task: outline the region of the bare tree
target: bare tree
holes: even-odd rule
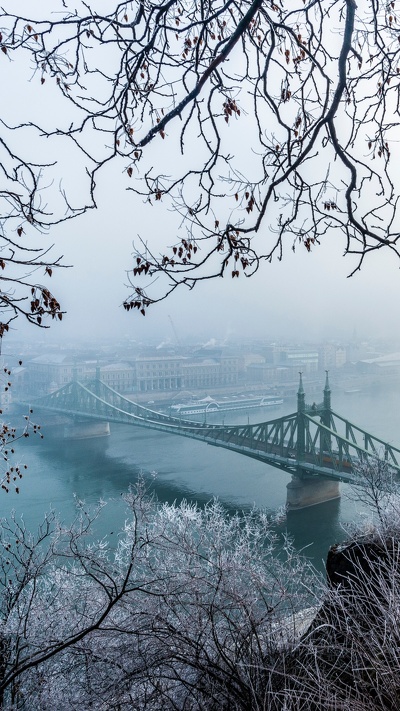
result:
[[[55,221],[51,208],[47,206],[44,195],[43,175],[46,165],[32,162],[15,151],[8,127],[4,123],[0,117],[2,132],[0,139],[0,341],[9,328],[10,322],[21,316],[33,324],[44,327],[46,316],[58,320],[62,320],[62,311],[59,302],[46,285],[46,281],[52,276],[53,270],[61,265],[61,257],[54,258],[51,254],[51,247],[41,246],[50,227]]]
[[[1,490],[7,493],[13,488],[19,494],[21,480],[27,468],[27,464],[21,462],[16,452],[16,446],[18,441],[29,437],[33,434],[43,438],[40,425],[34,423],[32,419],[32,408],[26,414],[21,415],[23,426],[16,426],[16,423],[12,424],[6,419],[3,409],[0,409],[0,417],[4,418],[0,423],[0,486]],[[12,371],[4,364],[1,372],[0,370],[0,391],[5,395],[9,392],[12,387]]]
[[[3,550],[0,579],[3,652],[0,685],[4,708],[76,709],[80,708],[115,709],[133,708],[142,709],[258,709],[264,698],[268,708],[281,708],[280,701],[285,693],[283,648],[288,656],[302,629],[296,614],[314,599],[319,585],[310,567],[287,545],[279,544],[264,513],[229,517],[216,502],[202,510],[190,504],[156,506],[138,490],[127,496],[131,514],[116,550],[104,542],[86,541],[92,517],[81,503],[78,519],[72,527],[61,528],[51,514],[40,528],[37,538],[30,535],[20,521],[3,522],[1,543]]]
[[[327,560],[328,586],[288,543],[275,537],[267,516],[261,512],[230,517],[216,501],[203,509],[184,502],[180,505],[159,505],[145,495],[141,484],[127,496],[129,516],[116,548],[106,541],[96,542],[90,533],[93,516],[80,501],[75,524],[64,528],[51,513],[33,537],[20,521],[1,522],[0,606],[1,624],[0,700],[5,709],[112,709],[165,710],[316,711],[346,709],[353,711],[397,710],[400,688],[398,612],[400,595],[400,525],[399,512],[367,534],[358,532],[350,542],[332,547]]]
[[[356,502],[366,505],[368,508],[368,515],[377,518],[382,526],[386,526],[388,521],[394,517],[396,520],[400,502],[399,495],[400,491],[398,477],[397,473],[384,458],[383,452],[381,458],[369,457],[358,463],[355,467],[355,482],[347,493],[347,497]]]
[[[145,312],[148,305],[165,297],[183,283],[191,289],[197,281],[227,274],[251,276],[264,261],[283,257],[285,244],[294,250],[300,245],[310,251],[329,234],[342,234],[341,249],[354,257],[351,274],[359,269],[367,255],[385,246],[398,256],[399,223],[396,177],[396,128],[398,124],[399,45],[395,2],[340,0],[289,1],[283,0],[201,0],[197,2],[122,2],[105,12],[103,4],[71,3],[63,0],[57,12],[40,19],[2,10],[1,23],[1,49],[4,63],[25,56],[33,65],[38,94],[50,81],[70,108],[64,125],[44,126],[17,116],[13,130],[34,129],[43,137],[70,141],[87,170],[87,207],[95,205],[96,175],[117,158],[130,189],[156,210],[160,204],[172,207],[181,218],[179,237],[166,236],[164,247],[152,247],[145,233],[136,247],[131,275],[133,290],[124,307]],[[31,215],[29,206],[18,204],[19,211]]]

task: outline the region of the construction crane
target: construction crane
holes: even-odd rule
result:
[[[181,346],[181,343],[179,338],[175,327],[172,319],[170,315],[168,315],[168,318],[170,322],[172,330],[174,334],[175,339],[178,346]]]

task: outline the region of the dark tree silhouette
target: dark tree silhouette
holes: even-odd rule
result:
[[[360,269],[367,255],[385,246],[398,257],[399,224],[398,193],[396,186],[396,130],[399,118],[399,28],[395,2],[338,0],[202,0],[182,3],[178,0],[123,2],[104,12],[104,3],[63,2],[40,21],[4,11],[0,20],[3,63],[23,55],[33,64],[37,90],[51,82],[71,109],[64,126],[45,127],[30,123],[43,137],[70,140],[81,155],[89,178],[87,204],[70,215],[95,205],[96,175],[118,158],[129,189],[154,206],[159,202],[178,212],[181,219],[179,236],[166,235],[164,247],[156,246],[150,235],[141,235],[130,274],[132,292],[124,305],[127,310],[136,308],[144,314],[149,305],[164,298],[182,284],[191,288],[199,281],[227,274],[234,278],[253,275],[262,262],[283,257],[285,247],[311,250],[329,235],[351,259],[350,275]],[[13,128],[24,129],[23,115]],[[20,211],[29,216],[29,209],[19,204]]]
[[[61,307],[57,299],[45,285],[39,280],[43,277],[48,278],[52,276],[53,269],[61,265],[61,257],[53,258],[48,247],[42,247],[36,239],[32,240],[36,233],[45,233],[53,221],[43,200],[41,186],[41,174],[45,166],[32,163],[13,152],[10,144],[0,136],[0,321],[0,343],[3,336],[9,329],[10,322],[21,315],[31,323],[45,328],[44,317],[49,316],[53,319],[62,319]]]

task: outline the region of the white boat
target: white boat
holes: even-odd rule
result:
[[[257,408],[278,406],[283,403],[283,399],[275,396],[261,396],[259,397],[253,397],[249,398],[245,397],[237,397],[231,400],[226,399],[222,402],[218,402],[212,398],[208,397],[201,400],[173,405],[171,407],[171,415],[187,415],[202,414],[212,412],[220,412],[246,410]]]

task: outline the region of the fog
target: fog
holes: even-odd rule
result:
[[[50,340],[90,338],[128,337],[140,341],[150,338],[173,339],[169,315],[180,338],[191,335],[203,338],[250,337],[265,337],[309,340],[330,338],[349,339],[356,333],[359,338],[393,338],[398,330],[398,305],[400,301],[399,265],[395,254],[381,250],[371,255],[359,273],[347,278],[355,263],[349,257],[343,258],[343,241],[337,232],[309,253],[301,245],[294,254],[287,244],[283,260],[262,264],[258,273],[248,280],[242,273],[239,279],[224,278],[200,283],[191,291],[183,286],[164,302],[150,306],[145,317],[135,310],[128,313],[121,306],[128,293],[126,271],[131,265],[132,239],[139,233],[146,234],[153,248],[159,238],[156,230],[148,230],[145,207],[139,205],[122,187],[113,200],[99,201],[99,209],[53,230],[51,236],[55,244],[55,253],[64,255],[64,263],[74,265],[66,270],[56,270],[52,278],[52,287],[67,313],[62,323],[55,323],[49,331],[39,335]],[[37,330],[20,322],[17,329],[28,337],[38,337]],[[157,219],[164,225],[169,216],[161,204],[157,209]]]
[[[358,264],[351,256],[342,257],[346,244],[338,232],[327,233],[322,242],[309,253],[300,244],[293,254],[291,243],[286,244],[282,261],[261,264],[259,272],[249,280],[241,273],[239,279],[224,278],[200,283],[191,292],[183,286],[166,301],[150,307],[145,317],[135,311],[126,313],[121,305],[129,293],[126,273],[132,266],[132,242],[141,236],[156,253],[176,241],[177,215],[171,212],[171,205],[161,201],[151,208],[127,189],[126,166],[120,163],[103,172],[99,180],[96,195],[98,209],[52,229],[43,243],[54,242],[53,256],[64,255],[63,263],[72,267],[55,271],[50,285],[66,313],[65,318],[40,336],[49,342],[76,339],[94,339],[128,337],[142,342],[148,338],[172,339],[171,318],[180,337],[191,335],[202,338],[257,337],[286,338],[308,340],[327,338],[347,339],[356,333],[358,337],[389,338],[396,334],[398,325],[398,308],[400,293],[399,262],[394,252],[382,250],[373,253],[366,259],[361,271],[349,279],[348,275]],[[28,118],[50,122],[59,120],[65,108],[48,82],[39,93],[28,68],[3,57],[4,91],[8,98],[3,114],[8,121],[24,121]],[[76,165],[76,157],[69,145],[54,140],[39,146],[45,157],[56,149],[60,163],[51,187],[54,196],[62,177],[63,187],[69,188],[73,203],[77,204],[87,185],[83,166]],[[150,151],[150,160],[171,161],[168,143],[159,141]],[[19,321],[14,328],[25,338],[37,338],[37,330]],[[260,238],[268,238],[268,219]],[[43,3],[40,10],[43,15],[51,3]],[[25,148],[29,146],[29,136],[25,133]]]
[[[241,274],[239,280],[230,281],[229,276],[217,281],[199,284],[192,292],[183,287],[166,302],[152,306],[144,317],[137,312],[126,313],[120,305],[127,294],[125,270],[130,264],[131,241],[119,230],[112,214],[102,221],[100,214],[67,226],[70,234],[60,236],[57,247],[61,246],[66,261],[75,266],[54,277],[54,286],[68,315],[62,323],[54,326],[53,337],[109,336],[128,335],[138,340],[157,334],[164,338],[172,335],[167,315],[171,316],[180,335],[190,333],[220,338],[226,335],[295,338],[350,338],[355,331],[359,337],[392,337],[398,326],[398,305],[400,301],[400,284],[398,268],[395,257],[377,252],[358,274],[348,280],[349,262],[341,257],[341,244],[324,244],[309,254],[302,250],[294,256],[289,249],[281,262],[266,263],[254,277],[247,279]],[[82,238],[82,222],[87,224]],[[119,239],[109,237],[119,233]],[[129,221],[129,208],[125,217]]]

